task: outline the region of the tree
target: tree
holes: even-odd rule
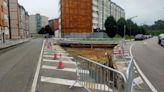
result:
[[[131,36],[132,26],[134,24],[133,21],[129,20],[127,20],[126,25],[126,35]]]
[[[41,30],[37,33],[40,34],[45,34],[54,35],[54,31],[51,29],[49,25],[44,26],[46,27],[41,28]]]
[[[162,20],[158,20],[156,21],[155,22],[153,26],[156,28],[154,29],[164,29],[164,21]]]
[[[138,25],[135,23],[134,22],[131,26],[131,35],[134,36],[138,34]]]
[[[46,33],[48,33],[50,35],[54,35],[54,31],[51,29],[49,25],[46,25],[45,28]]]
[[[42,28],[41,29],[38,33],[39,34],[46,34],[45,28],[44,27]]]
[[[116,22],[113,16],[111,16],[107,18],[105,22],[105,26],[107,35],[112,38],[115,37],[116,33],[117,33],[116,30]]]
[[[124,28],[126,24],[126,20],[124,18],[120,18],[117,22],[117,34],[118,34],[122,37],[124,37],[124,33],[125,29]]]

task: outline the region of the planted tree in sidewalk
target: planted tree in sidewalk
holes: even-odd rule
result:
[[[116,25],[117,27],[116,22],[113,16],[111,16],[107,18],[105,22],[105,26],[107,35],[112,38],[115,37],[116,33],[117,33],[116,30]]]

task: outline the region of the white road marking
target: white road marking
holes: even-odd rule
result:
[[[41,76],[41,80],[42,82],[51,83],[57,84],[61,85],[72,86],[72,84],[74,84],[76,80],[70,80],[66,79],[54,78]],[[97,90],[103,90],[111,92],[113,92],[112,89],[110,89],[107,85],[94,83],[88,83],[90,82],[87,83],[86,81],[86,85],[89,85],[86,87],[89,87],[91,89],[95,88]],[[75,87],[83,87],[77,82],[75,85]]]
[[[58,53],[56,54],[60,54],[65,56],[68,56],[70,54],[66,53]],[[45,56],[47,54],[51,54],[49,52],[44,52]],[[51,53],[52,54],[55,54],[53,53],[55,52]]]
[[[63,59],[73,59],[73,57],[63,56],[60,57]],[[51,55],[43,55],[43,57],[47,57],[52,58],[55,56]]]
[[[144,83],[141,77],[140,76],[136,78],[132,81],[137,85],[141,85],[140,84]]]
[[[58,63],[59,61],[60,60],[55,60],[43,59],[44,62],[53,62]],[[76,62],[74,62],[70,60],[71,61],[61,61],[64,63],[72,64],[76,64]]]
[[[76,80],[68,80],[66,79],[54,78],[41,76],[41,81],[44,82],[57,84],[70,86],[75,83]],[[75,87],[83,87],[78,83],[77,84],[76,82]]]
[[[42,68],[45,69],[56,70],[61,71],[72,72],[76,73],[76,69],[72,68],[70,68],[58,69],[57,67],[53,66],[43,65]],[[89,71],[87,70],[80,70],[79,68],[79,73],[82,73],[89,74]]]
[[[58,52],[58,53],[65,53],[66,51],[63,51],[63,50],[57,50],[55,52]],[[50,49],[45,49],[44,52],[48,52]],[[54,50],[53,51],[54,51]]]
[[[40,55],[38,62],[37,68],[35,74],[32,85],[31,90],[30,92],[35,92],[36,90],[37,81],[39,76],[39,73],[41,65],[42,58],[43,52],[45,41],[44,39],[43,43]]]
[[[144,74],[139,67],[135,61],[134,63],[139,73],[145,81],[150,88],[153,92],[159,92],[157,90],[148,79]]]
[[[157,90],[148,79],[141,70],[135,60],[134,59],[134,64],[138,72],[147,84],[152,91],[155,92],[159,92]],[[132,48],[134,45],[133,43],[130,47],[130,54],[133,58],[132,50]]]

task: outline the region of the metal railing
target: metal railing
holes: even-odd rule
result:
[[[110,62],[103,64],[98,63],[89,59],[85,58],[81,56],[78,56],[75,60],[77,64],[77,82],[76,80],[75,84],[78,83],[80,84],[90,92],[133,92],[133,88],[134,72],[134,61],[131,50],[133,48],[130,48],[130,60],[124,62],[128,62],[128,67],[125,74],[113,68],[112,67],[110,63]],[[71,88],[75,85],[73,85],[69,88]]]
[[[108,64],[104,64],[104,65],[91,60],[80,56],[79,55],[77,59],[76,57],[77,67],[77,80],[74,85],[71,86],[70,88],[71,88],[77,83],[78,83],[88,90],[90,92],[127,92],[127,86],[126,88],[127,83],[126,80],[127,80],[124,74],[119,71],[116,70],[112,68],[110,68],[110,61]]]

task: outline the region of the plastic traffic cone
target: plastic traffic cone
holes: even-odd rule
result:
[[[58,69],[63,69],[64,67],[64,63],[61,61],[59,61],[58,65]]]
[[[58,59],[57,58],[57,54],[55,52],[54,54],[54,60]]]
[[[60,60],[58,64],[58,69],[63,69],[64,68],[64,64],[61,59],[61,53],[60,56]]]

